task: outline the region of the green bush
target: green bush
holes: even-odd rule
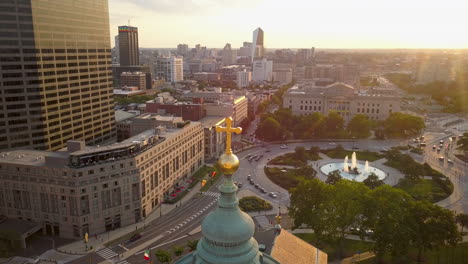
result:
[[[272,209],[272,205],[268,202],[262,199],[255,196],[248,196],[241,198],[239,201],[239,206],[241,210],[246,212],[257,211],[268,210]]]

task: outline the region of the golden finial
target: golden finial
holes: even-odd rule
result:
[[[279,214],[275,216],[276,222],[276,224],[281,224],[281,218],[282,220],[281,214],[280,216]]]
[[[226,127],[216,127],[216,132],[226,132],[226,149],[225,153],[221,155],[218,161],[218,164],[223,174],[227,175],[231,175],[238,169],[239,165],[239,161],[236,155],[233,154],[231,148],[232,140],[231,133],[233,132],[238,134],[242,132],[242,128],[238,127],[234,128],[232,126],[232,118],[228,116],[225,120],[226,124]]]
[[[231,133],[233,132],[239,134],[242,132],[242,128],[241,127],[237,127],[235,128],[231,127],[232,122],[232,118],[231,117],[227,117],[225,120],[226,124],[226,127],[219,127],[221,126],[216,127],[216,132],[226,132],[226,154],[232,154],[232,151],[231,146],[232,142]]]

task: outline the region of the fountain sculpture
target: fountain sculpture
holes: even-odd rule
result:
[[[356,167],[357,163],[356,153],[354,151],[352,154],[352,161],[351,168],[353,171]]]
[[[347,173],[349,172],[348,161],[348,156],[345,156],[344,162],[343,171]]]
[[[381,180],[385,178],[386,174],[381,170],[377,168],[370,166],[368,160],[363,164],[359,164],[357,161],[357,157],[354,151],[351,156],[351,164],[349,164],[349,160],[348,156],[345,157],[343,162],[333,163],[329,163],[325,165],[320,168],[323,173],[327,175],[331,172],[335,170],[339,170],[342,177],[349,180],[353,180],[361,182],[367,178],[371,173],[375,173]]]

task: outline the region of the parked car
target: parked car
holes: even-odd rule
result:
[[[442,156],[441,155],[438,159],[440,160],[438,161],[444,161],[444,157]]]
[[[254,187],[258,189],[261,188],[258,184],[255,184]]]
[[[260,191],[263,193],[267,193],[267,191],[263,188],[261,186]]]
[[[447,159],[447,161],[449,164],[453,164],[453,160],[449,159]]]
[[[247,176],[248,181],[249,180],[253,179],[252,178],[250,174]]]
[[[435,150],[437,149],[437,146],[435,145],[433,145],[432,149]]]
[[[285,145],[281,145],[280,148],[283,149],[287,149],[287,146]]]
[[[270,191],[269,196],[273,198],[277,198],[277,195],[275,193],[271,192]]]
[[[242,183],[238,183],[237,186],[238,188],[242,188],[243,184]]]
[[[439,144],[443,144],[444,142],[445,141],[441,140],[440,139]]]

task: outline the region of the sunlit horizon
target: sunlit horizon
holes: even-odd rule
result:
[[[219,0],[109,0],[111,28],[111,40],[117,33],[117,26],[130,24],[139,28],[139,37],[140,47],[153,48],[172,48],[181,43],[189,44],[192,48],[196,43],[212,48],[221,48],[227,43],[231,43],[234,48],[239,48],[244,41],[251,41],[253,29],[260,27],[265,31],[265,47],[270,48],[307,48],[311,47],[345,49],[416,49],[459,49],[468,48],[468,37],[466,33],[468,1],[447,0],[443,2],[437,1],[407,1],[399,0],[383,2],[379,1],[363,0],[352,1],[334,0],[323,2],[315,2],[296,0],[287,1],[273,0],[239,0],[235,1]]]

